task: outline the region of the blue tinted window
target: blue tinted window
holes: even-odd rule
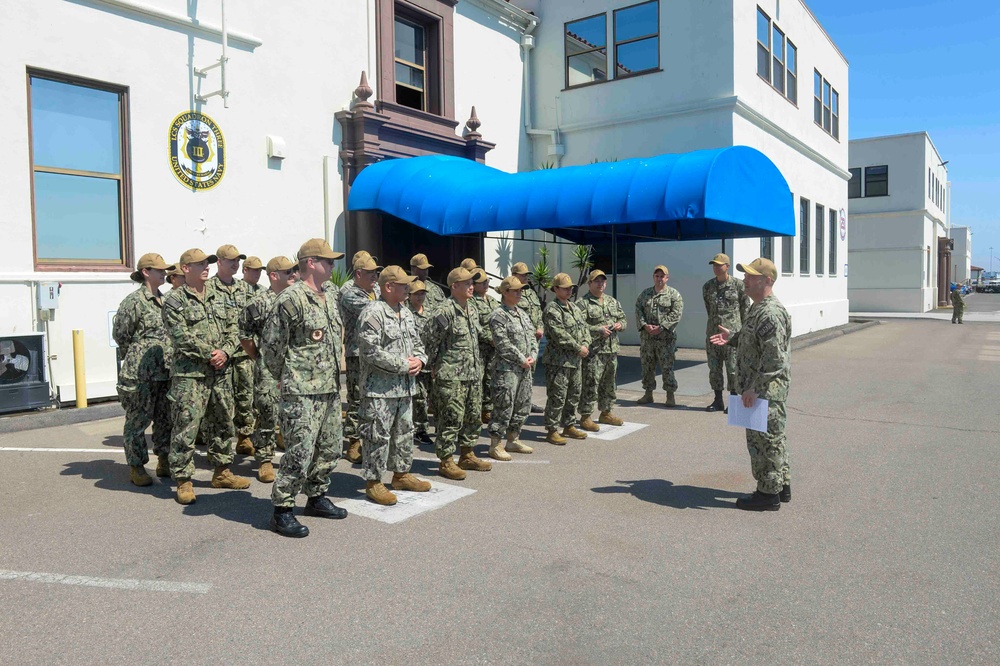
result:
[[[34,183],[37,254],[38,260],[56,260],[61,259],[122,261],[119,180],[40,172],[34,172]]]
[[[581,51],[593,48],[604,47],[606,43],[606,30],[607,18],[604,14],[566,24],[567,41],[575,40],[575,51]],[[567,54],[573,52],[568,49]]]
[[[624,44],[618,47],[617,54],[618,70],[617,75],[622,76],[658,67],[658,39],[656,37]]]
[[[658,34],[658,2],[649,2],[615,11],[615,41],[620,42]]]
[[[34,165],[113,174],[121,174],[121,147],[119,107],[119,97],[117,93],[32,77],[31,88],[32,141]]]

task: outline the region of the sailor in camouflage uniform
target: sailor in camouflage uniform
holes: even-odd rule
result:
[[[170,287],[169,291],[181,287],[185,284],[184,273],[179,267],[175,266],[166,272],[166,282]]]
[[[466,269],[459,267],[449,273],[447,280],[452,296],[435,311],[428,328],[426,349],[432,372],[437,432],[435,450],[440,460],[439,471],[447,479],[460,480],[467,478],[464,470],[489,471],[492,467],[491,463],[477,458],[473,449],[481,429],[481,380],[482,366],[478,348],[479,334],[479,316],[469,302],[473,292],[473,274]],[[457,467],[452,457],[457,446],[460,450],[460,458]]]
[[[479,349],[484,371],[483,375],[481,420],[484,425],[489,423],[493,406],[493,392],[491,382],[492,366],[494,358],[494,341],[489,324],[489,317],[498,306],[498,301],[488,295],[489,283],[489,278],[484,269],[477,266],[473,269],[469,269],[474,275],[474,294],[470,302],[476,309],[480,318],[480,336]]]
[[[576,414],[581,392],[581,360],[589,355],[590,336],[584,316],[578,305],[568,300],[572,294],[574,283],[567,273],[559,273],[553,278],[552,289],[558,298],[548,304],[543,315],[544,332],[548,342],[540,360],[545,366],[547,399],[545,409],[545,426],[548,432],[546,442],[564,446],[567,437],[574,439],[587,439],[587,434],[576,428]],[[563,429],[561,435],[558,430],[560,425]]]
[[[241,346],[255,364],[255,384],[254,403],[257,416],[254,438],[254,457],[258,464],[258,480],[264,483],[274,482],[275,475],[272,461],[277,441],[277,430],[280,393],[277,382],[265,365],[259,351],[261,336],[268,317],[279,294],[296,281],[297,264],[283,255],[271,259],[266,266],[271,288],[261,292],[252,298],[239,316],[239,333]]]
[[[753,475],[757,482],[757,489],[752,495],[739,498],[736,503],[737,508],[757,511],[778,510],[781,502],[789,502],[791,498],[789,458],[785,434],[786,416],[785,404],[790,386],[792,324],[788,312],[771,292],[778,275],[775,265],[769,259],[759,258],[746,265],[737,264],[737,269],[745,274],[745,291],[754,301],[740,331],[734,332],[720,325],[710,341],[716,345],[736,345],[737,383],[743,406],[751,408],[758,398],[768,400],[767,433],[746,429],[746,437]]]
[[[445,302],[447,297],[441,287],[429,278],[429,269],[433,267],[425,254],[420,253],[413,256],[410,263],[411,271],[414,276],[425,285],[426,291],[426,299],[424,303],[424,309],[430,314],[440,305]]]
[[[519,307],[527,312],[532,323],[535,329],[536,340],[540,340],[543,334],[543,313],[540,301],[537,294],[531,286],[528,280],[528,276],[530,272],[526,263],[522,262],[518,262],[511,268],[511,274],[517,278],[520,282],[529,288],[523,290]]]
[[[433,442],[428,432],[429,427],[427,405],[430,382],[430,372],[429,365],[425,364],[416,378],[416,384],[412,407],[416,441],[422,444],[432,444]],[[430,316],[425,306],[427,292],[425,283],[419,280],[414,280],[409,287],[407,305],[413,315],[416,328],[426,351],[426,335],[430,320]]]
[[[597,432],[600,428],[591,418],[596,405],[600,410],[598,423],[616,426],[621,426],[624,421],[612,413],[616,399],[616,382],[619,347],[619,332],[625,330],[628,322],[619,301],[606,293],[607,277],[602,270],[592,270],[588,277],[588,292],[576,303],[585,318],[589,332],[588,355],[582,360],[582,387],[580,403],[581,428],[586,431]]]
[[[243,262],[242,271],[243,277],[243,281],[248,285],[251,296],[255,296],[264,290],[259,283],[264,266],[260,258],[255,256],[249,256]]]
[[[370,259],[377,264],[377,257],[372,256],[367,250],[358,250],[353,256],[351,260],[351,266],[360,261]],[[353,267],[352,272],[348,280],[341,286],[335,285],[331,279],[330,283],[333,287],[333,292],[337,294],[338,300],[340,292],[354,285]],[[380,294],[377,281],[372,284],[372,289],[377,300]]]
[[[961,284],[957,284],[952,288],[951,295],[953,309],[952,324],[963,324],[964,313],[966,306],[962,292]]]
[[[228,244],[218,248],[216,255],[218,259],[217,273],[208,282],[208,286],[215,289],[223,298],[226,304],[225,315],[225,324],[227,328],[227,336],[238,340],[238,318],[253,294],[249,284],[242,280],[235,280],[235,274],[239,269],[241,260],[247,258],[234,245]],[[236,453],[243,455],[253,455],[252,437],[255,421],[253,402],[253,388],[254,364],[238,344],[229,363],[234,401],[234,409],[233,420],[237,433]]]
[[[308,497],[303,515],[337,519],[346,517],[347,511],[335,506],[325,495],[330,483],[330,476],[341,454],[342,428],[339,367],[342,351],[343,327],[334,291],[329,285],[334,260],[344,257],[342,253],[334,252],[324,239],[311,239],[302,245],[297,254],[300,276],[297,282],[284,290],[276,299],[261,336],[261,353],[270,374],[278,380],[281,393],[280,423],[286,449],[272,488],[271,498],[274,509],[270,524],[272,529],[283,536],[306,537],[310,531],[298,522],[293,513],[296,496],[300,491]]]
[[[177,483],[177,501],[181,504],[192,504],[196,499],[191,480],[195,470],[193,458],[196,438],[201,427],[208,444],[208,460],[214,467],[211,485],[216,488],[244,489],[250,486],[249,480],[233,475],[229,468],[234,456],[235,432],[232,419],[233,399],[229,362],[238,346],[236,331],[229,324],[229,305],[226,296],[208,284],[208,264],[216,262],[216,257],[195,248],[185,252],[178,263],[185,274],[186,286],[170,291],[164,299],[163,323],[172,343],[173,356],[169,397],[173,417],[169,462],[171,475]]]
[[[427,359],[412,313],[403,303],[407,296],[408,286],[416,278],[407,275],[400,266],[388,266],[380,273],[381,298],[364,309],[359,318],[359,340],[362,396],[360,423],[363,445],[363,463],[367,497],[377,504],[389,506],[396,503],[397,497],[384,486],[382,478],[387,469],[393,472],[391,484],[394,490],[425,492],[431,490],[431,483],[411,475],[413,440],[412,399],[416,392],[416,380]]]
[[[677,341],[676,328],[681,319],[683,311],[683,299],[677,290],[668,286],[669,272],[666,266],[660,265],[654,268],[654,286],[646,289],[638,296],[635,307],[637,323],[640,334],[640,356],[644,394],[636,403],[648,404],[653,402],[653,391],[656,386],[655,374],[657,365],[661,368],[663,384],[667,394],[665,405],[670,407],[675,406],[675,392],[678,387],[674,372]]]
[[[131,482],[138,486],[148,486],[153,482],[144,467],[149,460],[145,431],[151,422],[153,426],[152,439],[154,453],[157,457],[156,475],[160,477],[170,477],[168,460],[171,426],[168,400],[170,357],[171,346],[163,325],[162,312],[163,304],[159,291],[167,272],[176,268],[167,265],[159,254],[150,253],[142,256],[130,278],[142,285],[122,300],[114,320],[112,336],[118,346],[121,363],[118,379],[117,391],[126,414],[124,429],[124,446]]]
[[[735,348],[731,346],[720,346],[712,344],[709,338],[717,332],[720,325],[733,332],[739,331],[746,316],[750,304],[742,280],[729,275],[730,258],[725,253],[719,253],[709,262],[716,276],[703,285],[703,298],[707,313],[707,327],[706,348],[710,385],[715,394],[713,403],[707,407],[705,411],[728,411],[723,401],[723,391],[727,385],[730,393],[736,395],[735,358]],[[722,372],[725,371],[725,384]]]
[[[503,280],[497,289],[503,302],[491,312],[488,322],[495,344],[495,354],[490,379],[494,392],[494,406],[489,425],[491,444],[489,454],[494,459],[506,461],[512,459],[508,452],[530,454],[534,450],[519,441],[518,437],[531,408],[532,379],[538,348],[533,326],[527,313],[518,307],[523,291],[529,287],[515,277],[509,276]],[[501,439],[506,435],[506,443],[501,449]]]
[[[346,358],[347,404],[343,431],[349,443],[344,456],[350,463],[358,464],[362,461],[358,411],[360,407],[361,394],[360,389],[360,362],[358,346],[358,329],[357,322],[362,310],[378,298],[379,293],[376,289],[378,271],[383,267],[376,265],[374,257],[361,255],[353,265],[353,282],[345,283],[339,294],[339,307],[345,333],[344,350]]]

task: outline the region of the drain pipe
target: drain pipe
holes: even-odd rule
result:
[[[539,23],[538,18],[532,17],[522,36],[521,45],[523,56],[522,60],[523,64],[524,108],[524,129],[529,138],[533,136],[544,136],[549,138],[549,145],[546,153],[558,169],[561,165],[561,160],[565,153],[565,147],[561,144],[558,128],[558,122],[556,128],[551,130],[537,129],[532,126],[530,64],[530,53],[535,45],[535,38],[532,33]],[[534,163],[534,142],[529,140],[530,153]]]

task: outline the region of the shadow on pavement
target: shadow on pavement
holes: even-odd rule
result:
[[[195,487],[197,498],[195,503],[183,507],[184,514],[190,516],[215,516],[222,519],[247,525],[259,530],[270,531],[269,521],[273,511],[273,506],[269,498],[256,498],[249,492],[245,490],[226,490],[205,494],[199,492],[199,485],[203,488],[208,482],[200,484],[196,482]]]
[[[146,468],[154,480],[152,485],[144,487],[139,487],[132,484],[129,475],[129,467],[121,460],[90,460],[92,461],[66,463],[60,474],[66,476],[78,476],[83,479],[96,481],[95,487],[105,490],[124,491],[144,495],[151,495],[164,499],[173,499],[174,495],[173,485],[171,479],[161,479],[154,476],[151,469]]]
[[[717,489],[686,485],[676,485],[664,479],[647,479],[630,481],[616,481],[622,485],[592,488],[593,492],[603,494],[616,494],[629,493],[639,500],[679,509],[735,508],[735,503],[725,500],[739,497],[745,494]]]
[[[351,473],[338,471],[334,471],[330,477],[330,484],[326,494],[333,501],[340,499],[356,499],[359,492],[363,492],[365,487],[365,481],[363,477],[355,473]],[[338,468],[346,464],[348,470],[354,466],[342,459],[338,464]]]
[[[103,446],[111,447],[120,449],[124,447],[124,437],[121,435],[114,435],[105,437],[102,443]]]

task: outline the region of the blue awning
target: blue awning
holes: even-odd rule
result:
[[[429,156],[386,160],[366,167],[354,180],[347,205],[350,211],[381,211],[443,236],[485,232],[542,229],[577,243],[588,244],[609,241],[613,224],[618,242],[713,239],[795,235],[794,201],[784,176],[766,156],[751,147],[736,147],[510,174],[461,157]]]

